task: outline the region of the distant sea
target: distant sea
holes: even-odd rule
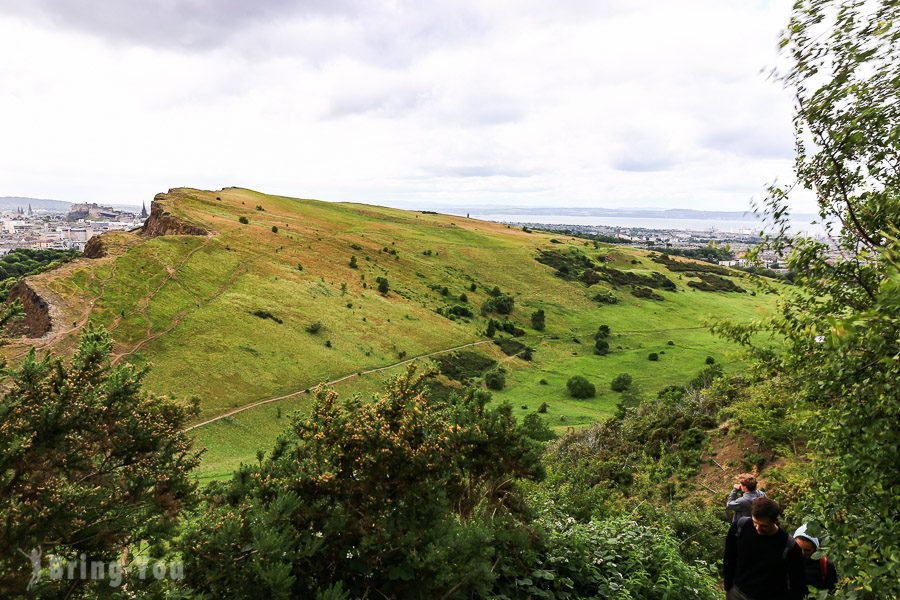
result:
[[[711,218],[703,219],[617,216],[521,214],[481,214],[471,211],[470,216],[477,219],[501,222],[507,222],[564,225],[599,226],[661,230],[706,231],[714,230],[719,232],[732,233],[758,234],[762,228],[762,223],[750,216],[744,219],[723,219]],[[817,236],[825,234],[824,227],[820,224],[813,224],[803,220],[791,221],[791,226],[794,232]]]

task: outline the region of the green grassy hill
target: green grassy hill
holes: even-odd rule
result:
[[[209,448],[200,477],[219,477],[268,447],[287,423],[287,415],[310,404],[305,390],[317,384],[482,340],[467,350],[492,358],[507,371],[505,387],[494,398],[510,401],[523,416],[546,402],[547,423],[557,428],[577,427],[611,415],[620,396],[608,388],[613,376],[627,371],[645,393],[688,381],[711,355],[727,368],[735,368],[726,344],[711,336],[702,323],[708,317],[755,318],[772,308],[775,296],[762,293],[739,272],[702,273],[688,261],[660,263],[652,253],[511,228],[503,225],[453,216],[271,196],[244,189],[230,188],[216,192],[176,189],[156,197],[154,214],[209,232],[205,235],[104,235],[105,257],[80,259],[28,280],[30,287],[49,303],[54,328],[40,340],[16,339],[4,352],[13,358],[30,345],[70,353],[81,327],[90,320],[109,329],[115,339],[115,360],[153,365],[145,384],[153,392],[201,399],[199,423],[262,400],[294,394],[194,429],[199,443]],[[535,350],[531,361],[508,355],[484,335],[489,318],[508,322],[526,332],[517,340]],[[370,393],[398,368],[348,378],[335,386],[344,394]],[[495,287],[515,298],[512,314],[482,316],[479,310]],[[597,386],[596,398],[574,401],[565,390],[568,377],[582,374]],[[610,354],[595,356],[593,335],[601,323],[611,327]],[[546,312],[546,330],[532,330],[530,315],[539,308]],[[449,315],[454,306],[467,307],[472,317]],[[388,280],[388,293],[378,292],[378,277]],[[733,282],[746,292],[706,291],[728,288]],[[440,389],[459,384],[441,376]],[[659,353],[659,361],[648,361],[650,352]]]

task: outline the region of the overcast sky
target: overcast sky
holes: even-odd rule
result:
[[[354,0],[117,0],[0,0],[0,194],[115,203],[139,203],[170,187],[189,186],[210,189],[233,185],[292,196],[398,205],[530,205],[743,210],[762,195],[766,182],[790,179],[793,151],[790,96],[763,73],[777,64],[777,35],[789,19],[790,2],[743,0],[680,1],[648,0],[358,2]]]

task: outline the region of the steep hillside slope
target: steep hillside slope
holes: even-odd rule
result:
[[[63,353],[71,351],[81,327],[90,320],[109,329],[115,339],[115,360],[153,365],[145,383],[153,392],[200,398],[200,423],[258,401],[299,392],[317,384],[484,339],[489,317],[524,331],[519,341],[535,350],[531,362],[488,342],[469,349],[493,358],[507,370],[507,387],[496,395],[533,413],[543,401],[548,404],[545,416],[556,428],[586,423],[610,415],[619,396],[609,390],[609,382],[618,372],[628,372],[647,391],[687,380],[711,354],[721,361],[727,346],[707,334],[701,320],[719,314],[748,319],[771,307],[771,295],[750,293],[751,284],[738,273],[716,274],[695,271],[690,263],[661,260],[644,251],[593,244],[578,239],[526,232],[502,225],[453,216],[271,196],[236,187],[214,192],[179,188],[157,196],[142,233],[104,235],[98,259],[84,258],[28,280],[28,287],[49,304],[50,330],[38,339],[19,338],[3,352],[20,356],[30,344]],[[211,447],[211,461],[231,465],[270,445],[271,439],[286,423],[276,417],[307,402],[302,392],[279,404],[268,404],[197,429],[201,442]],[[574,401],[565,391],[565,381],[573,374],[584,374],[598,386],[597,398]],[[480,313],[495,287],[514,299],[512,314]],[[601,323],[611,327],[609,355],[595,356],[593,335]],[[349,391],[370,389],[388,370],[341,383]],[[540,308],[546,312],[546,330],[534,331],[529,316]],[[660,361],[648,362],[649,352],[658,352]]]

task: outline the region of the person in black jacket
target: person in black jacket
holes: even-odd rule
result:
[[[827,556],[823,555],[813,560],[812,555],[820,549],[819,539],[807,533],[806,523],[796,530],[793,537],[800,548],[804,558],[804,567],[807,586],[808,585],[820,590],[834,590],[837,583],[837,573],[833,562],[828,560]]]
[[[807,595],[801,549],[790,535],[780,527],[781,507],[768,497],[760,497],[753,502],[750,516],[732,523],[726,541],[724,568],[724,581],[728,600],[800,600]]]

